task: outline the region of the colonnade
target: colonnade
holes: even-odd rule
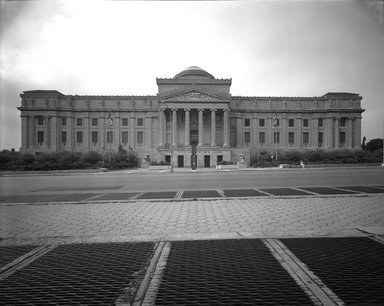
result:
[[[177,126],[177,112],[183,110],[185,113],[185,137],[184,146],[189,148],[190,144],[190,117],[191,109],[189,108],[182,109],[178,108],[161,108],[159,116],[160,117],[159,124],[159,147],[163,147],[165,144],[165,111],[172,112],[172,141],[171,145],[174,147],[178,147],[177,134],[178,131]],[[222,109],[224,114],[223,119],[223,147],[228,149],[229,139],[229,121],[228,117],[229,109]],[[211,135],[210,147],[216,147],[216,115],[217,109],[212,108],[208,110],[210,110],[211,114]],[[204,108],[198,108],[198,147],[204,146],[203,139],[203,116]]]

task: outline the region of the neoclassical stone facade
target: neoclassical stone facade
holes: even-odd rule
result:
[[[231,79],[217,79],[199,67],[193,66],[184,70],[172,78],[157,78],[158,91],[157,95],[139,96],[92,96],[64,95],[54,90],[41,90],[25,91],[20,95],[22,99],[19,109],[21,113],[22,140],[21,151],[40,152],[79,151],[97,151],[101,152],[116,151],[119,145],[136,150],[141,157],[148,153],[152,161],[170,161],[173,153],[174,166],[179,167],[191,167],[192,154],[196,157],[197,167],[212,167],[222,160],[237,162],[241,153],[248,159],[253,152],[263,150],[278,151],[287,150],[359,148],[361,141],[361,98],[358,94],[335,92],[318,97],[254,97],[234,96],[230,94]],[[107,127],[105,123],[109,115],[113,122],[113,126]]]

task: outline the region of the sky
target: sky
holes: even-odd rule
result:
[[[217,78],[232,78],[231,95],[246,96],[320,96],[328,92],[345,92],[358,93],[363,97],[362,106],[365,110],[362,121],[362,135],[368,139],[383,137],[384,111],[384,25],[377,21],[363,3],[357,0],[303,1],[101,1],[70,0],[62,1],[0,1],[0,150],[14,148],[19,151],[21,140],[21,117],[17,108],[21,103],[20,93],[29,90],[57,90],[64,94],[77,95],[155,95],[157,91],[156,77],[170,78],[190,66],[199,66]]]

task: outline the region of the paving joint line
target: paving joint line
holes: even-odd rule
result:
[[[129,198],[129,200],[137,200],[138,198],[139,197],[143,195],[144,194],[146,193],[144,192],[141,192],[137,193],[138,194],[132,196],[132,197]]]

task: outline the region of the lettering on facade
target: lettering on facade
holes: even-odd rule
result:
[[[185,94],[173,97],[172,99],[179,100],[216,100],[216,98],[212,96],[200,92],[194,91],[186,93]]]

